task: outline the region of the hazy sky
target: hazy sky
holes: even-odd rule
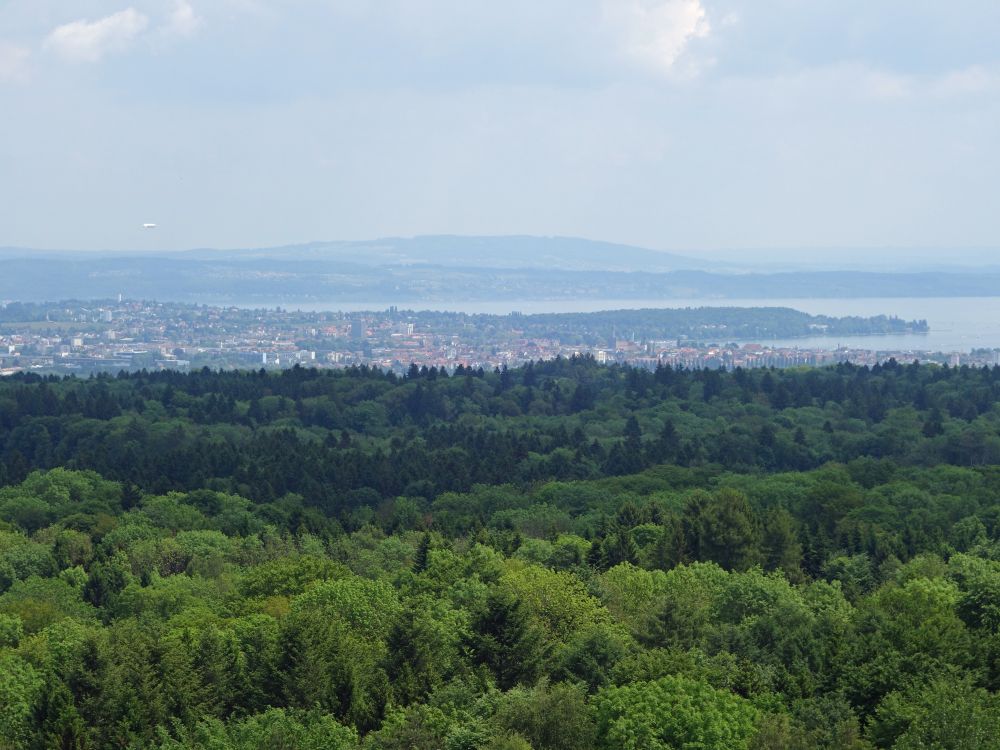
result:
[[[81,248],[233,247],[432,233],[577,235],[689,252],[707,248],[779,246],[1000,246],[1000,2],[990,0],[425,0],[0,0],[0,245]]]

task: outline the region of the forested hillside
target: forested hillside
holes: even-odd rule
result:
[[[902,365],[777,371],[639,370],[564,358],[508,372],[411,370],[404,378],[364,368],[341,371],[142,373],[82,380],[17,376],[0,381],[0,749],[47,748],[458,750],[1000,748],[1000,370]]]

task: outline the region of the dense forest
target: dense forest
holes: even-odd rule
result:
[[[720,343],[751,339],[786,338],[822,335],[860,335],[929,332],[927,320],[908,321],[892,316],[881,315],[866,317],[855,316],[835,317],[810,314],[786,307],[688,307],[660,309],[625,309],[583,313],[544,313],[525,315],[468,315],[424,312],[410,315],[421,322],[429,318],[432,324],[445,317],[446,322],[471,320],[480,329],[517,330],[530,337],[549,337],[564,343],[582,343],[593,345],[614,341],[616,337],[632,337],[639,340],[687,339]]]
[[[85,379],[18,375],[0,381],[0,749],[288,750],[380,750],[695,750],[1000,748],[1000,369],[906,365],[789,370],[642,370],[574,357],[498,371],[411,369],[404,377],[371,369],[136,373]]]

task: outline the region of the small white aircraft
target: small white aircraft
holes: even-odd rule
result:
[[[144,223],[142,226],[143,229],[154,229],[157,227],[157,223]]]

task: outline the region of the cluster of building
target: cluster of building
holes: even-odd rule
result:
[[[287,368],[297,364],[321,367],[344,367],[361,364],[400,371],[411,365],[453,369],[458,366],[492,368],[575,355],[589,355],[604,363],[619,362],[654,368],[659,363],[688,368],[783,367],[821,365],[843,362],[871,364],[891,358],[957,364],[997,364],[1000,353],[994,350],[965,354],[837,348],[821,349],[770,346],[765,343],[703,344],[673,339],[653,340],[605,339],[587,331],[585,319],[573,343],[554,337],[527,337],[515,324],[501,328],[483,319],[397,311],[355,313],[267,310],[131,301],[101,304],[63,303],[58,306],[23,306],[21,312],[0,305],[0,354],[0,374],[28,371],[84,374],[138,369],[245,368]]]

